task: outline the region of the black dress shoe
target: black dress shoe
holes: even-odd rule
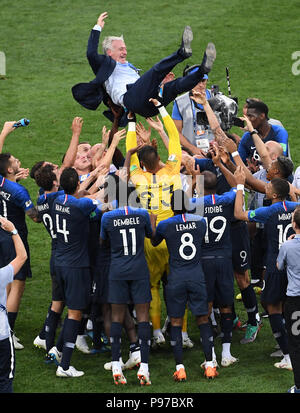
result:
[[[208,43],[208,44],[205,51],[201,66],[203,70],[204,73],[209,73],[213,65],[214,61],[216,58],[216,49],[214,44],[212,43]]]
[[[179,50],[179,53],[185,58],[192,56],[192,52],[191,43],[193,39],[193,34],[192,30],[190,26],[186,26],[183,33],[182,38],[181,46]]]

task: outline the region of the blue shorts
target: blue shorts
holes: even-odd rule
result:
[[[182,278],[176,277],[176,279],[172,279],[172,273],[169,274],[167,283],[165,287],[165,292],[167,311],[168,316],[174,318],[183,318],[187,305],[194,316],[199,316],[208,314],[208,308],[207,291],[204,274],[201,270],[197,274],[195,278],[190,277],[187,279],[184,278],[184,273]]]
[[[93,282],[93,293],[92,302],[95,304],[99,303],[100,304],[104,303],[108,303],[108,278],[110,266],[110,262],[106,262],[108,263],[104,263],[101,267],[95,266],[97,267],[93,266],[92,265],[91,270]]]
[[[285,271],[277,271],[279,270],[270,271],[269,272],[267,268],[264,278],[264,286],[261,292],[261,302],[265,304],[277,304],[280,302],[284,302],[286,298],[287,283],[288,283],[287,279],[287,275]]]
[[[137,304],[142,304],[151,302],[152,298],[150,285],[150,281],[147,277],[147,279],[129,280],[109,280],[109,285],[108,302],[112,304],[128,304],[132,303]]]
[[[208,258],[202,257],[202,265],[205,276],[206,281],[208,298],[208,302],[213,302],[220,307],[227,307],[232,305],[234,300],[234,277],[233,273],[232,260],[229,258]]]
[[[54,256],[52,253],[50,260],[50,272],[52,287],[52,301],[64,301],[64,295],[60,285],[59,284],[57,280],[55,267],[54,262]]]
[[[13,382],[15,370],[15,351],[12,338],[10,335],[10,337],[0,341],[0,394],[7,393],[13,393]]]
[[[81,268],[65,267],[60,266],[56,266],[56,278],[58,283],[60,287],[63,292],[65,304],[69,309],[76,310],[85,310],[89,306],[91,298],[91,278],[90,269],[85,267]]]
[[[11,235],[2,230],[0,232],[0,266],[2,267],[7,265],[16,257],[14,244]],[[30,264],[30,252],[28,242],[23,236],[22,238],[27,254],[28,258],[20,270],[14,277],[15,280],[24,281],[28,278],[32,278],[32,274]]]
[[[234,270],[238,273],[244,273],[248,269],[250,269],[250,239],[248,230],[247,223],[243,221],[239,222],[233,223],[231,225],[232,255],[232,263]]]

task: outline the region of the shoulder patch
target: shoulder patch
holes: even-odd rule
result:
[[[170,156],[169,154],[168,161],[175,161],[176,159],[176,155],[175,154],[171,154]]]
[[[285,143],[281,143],[279,144],[283,147],[283,151],[286,152],[287,150],[287,145]]]
[[[137,165],[132,165],[130,168],[130,172],[132,172],[137,169],[138,169]]]
[[[251,218],[255,217],[256,213],[255,215],[255,211],[251,211],[250,214],[250,218]]]

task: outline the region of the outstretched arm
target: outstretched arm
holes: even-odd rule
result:
[[[105,19],[108,17],[108,13],[104,11],[98,18],[97,23],[93,28],[90,35],[88,42],[87,51],[87,58],[92,69],[95,75],[97,72],[105,57],[105,55],[101,54],[103,55],[98,54],[98,49],[100,34],[103,28],[105,23]]]
[[[75,161],[78,147],[79,139],[82,128],[83,123],[83,119],[80,117],[75,117],[72,122],[71,128],[72,130],[72,135],[69,146],[65,155],[62,165],[59,170],[59,174],[60,176],[62,172],[65,168],[73,166]]]
[[[234,214],[235,218],[239,220],[248,221],[248,211],[244,211],[243,209],[244,197],[244,193],[245,175],[244,170],[242,166],[238,166],[234,174],[235,179],[237,184],[237,191],[235,201]]]
[[[13,125],[17,122],[15,121],[9,121],[5,122],[2,130],[0,134],[0,153],[2,153],[3,146],[6,138],[11,132],[15,130],[15,128]]]
[[[149,99],[158,109],[163,120],[163,122],[166,128],[169,139],[168,152],[169,156],[176,155],[181,160],[182,151],[181,148],[179,134],[174,122],[171,117],[168,113],[164,106],[162,106],[158,100],[152,98],[150,99]],[[179,164],[179,170],[180,168],[180,162]]]
[[[131,112],[129,112],[127,116],[129,121],[128,124],[128,129],[126,139],[126,153],[132,149],[137,147],[138,146],[137,142],[136,131],[136,120],[135,115]],[[140,165],[138,157],[136,152],[131,155],[130,162],[130,169],[133,165],[135,166],[139,168],[140,168]]]
[[[155,121],[153,118],[146,118],[146,120],[150,127],[156,130],[159,134],[167,150],[169,146],[169,138],[167,134],[164,129],[164,127],[158,116],[157,116]]]
[[[112,162],[112,160],[115,150],[117,147],[121,139],[125,138],[126,134],[126,130],[125,129],[121,129],[123,130],[120,130],[114,134],[111,144],[108,149],[104,157],[100,160],[99,165],[103,165],[109,168]]]
[[[191,97],[192,101],[193,100],[197,103],[202,105],[205,111],[210,127],[213,132],[217,142],[221,142],[219,141],[226,136],[225,132],[222,129],[216,116],[208,102],[206,98],[206,93],[204,92],[193,91],[193,95]]]
[[[258,153],[260,157],[264,168],[267,169],[270,165],[272,161],[268,152],[265,144],[262,140],[257,133],[253,133],[252,138]],[[246,115],[240,119],[243,119],[246,123],[247,129],[250,133],[254,131],[253,125]]]
[[[242,160],[238,151],[237,150],[236,144],[230,139],[226,137],[222,140],[223,144],[227,150],[232,156],[236,165],[241,167],[244,172],[246,179],[246,183],[251,186],[251,188],[258,192],[262,193],[266,193],[265,192],[266,183],[263,181],[255,178],[252,174],[248,169]]]
[[[214,148],[212,155],[212,160],[215,166],[218,167],[224,176],[226,180],[231,187],[235,187],[236,186],[236,182],[234,176],[231,171],[224,166],[221,160],[220,153],[219,149],[217,144],[213,144],[213,150]]]

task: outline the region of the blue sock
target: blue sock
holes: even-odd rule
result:
[[[123,327],[121,323],[116,322],[112,322],[111,324],[110,335],[111,349],[112,361],[119,361],[119,360],[121,353],[121,345],[122,329]]]
[[[63,369],[64,370],[68,370],[70,366],[70,362],[72,354],[74,349],[77,336],[80,324],[80,321],[79,321],[72,319],[67,318],[65,321],[64,330],[64,344],[62,354],[62,359],[60,365]]]
[[[102,347],[101,336],[101,330],[102,326],[101,317],[101,308],[99,304],[93,304],[91,312],[91,319],[93,326],[93,336],[92,340],[93,342],[93,346],[95,349],[99,349]]]
[[[46,329],[47,319],[49,316],[50,310],[51,312],[52,303],[53,302],[51,302],[48,308],[48,310],[46,318],[43,326],[40,332],[39,331],[39,336],[42,340],[46,339]]]
[[[151,330],[149,322],[139,322],[138,325],[138,335],[141,354],[141,362],[144,363],[148,363],[151,340]]]
[[[7,312],[8,319],[10,328],[13,332],[14,330],[15,323],[18,313],[19,312]]]
[[[212,361],[212,349],[214,344],[213,343],[213,334],[210,323],[206,323],[198,325],[198,327],[200,331],[200,338],[202,345],[202,346],[206,361]]]
[[[182,339],[182,327],[180,326],[172,326],[171,324],[170,333],[170,339],[171,337],[170,343],[172,347],[176,365],[181,364],[182,364],[183,359],[182,354],[183,356]]]
[[[45,324],[45,331],[46,349],[47,354],[54,345],[55,337],[58,323],[60,319],[61,314],[55,312],[50,309]]]
[[[252,324],[250,325],[255,326],[257,325],[256,315],[257,309],[257,301],[255,293],[253,289],[253,286],[250,284],[246,289],[242,290],[241,291],[242,300],[248,315],[248,324]]]
[[[65,323],[68,318],[68,315],[66,315],[65,319],[62,326],[61,330],[56,343],[56,347],[59,352],[62,352],[64,341],[64,333]]]
[[[232,317],[232,313],[221,313],[220,322],[221,333],[222,343],[231,343],[232,339],[233,322]]]
[[[86,326],[89,316],[87,313],[83,313],[82,316],[82,318],[80,322],[78,333],[78,335],[84,335],[86,327]]]
[[[289,354],[287,333],[285,327],[282,314],[269,314],[269,319],[272,331],[274,336],[284,355]]]

